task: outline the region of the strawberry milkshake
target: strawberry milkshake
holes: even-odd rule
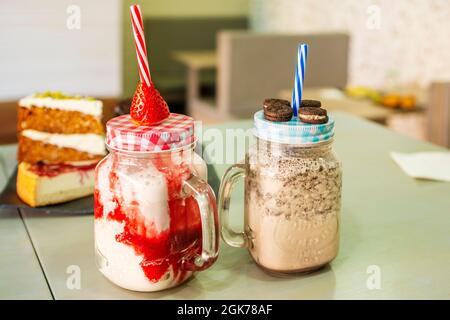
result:
[[[194,120],[190,117],[170,112],[167,104],[151,80],[146,53],[142,17],[139,6],[133,4],[131,11],[141,81],[138,85],[131,104],[130,115],[124,115],[111,119],[107,124],[106,144],[110,153],[96,166],[94,200],[96,262],[101,273],[115,284],[127,289],[139,291],[158,291],[179,285],[185,281],[196,271],[203,271],[217,260],[219,240],[217,211],[214,193],[206,181],[206,164],[194,151],[196,139],[194,133]]]
[[[200,212],[197,202],[192,194],[187,194],[183,184],[193,176],[206,180],[206,165],[193,151],[184,149],[167,155],[155,154],[141,157],[124,152],[115,151],[100,162],[96,170],[95,207],[95,245],[99,270],[114,283],[127,289],[139,291],[154,291],[172,287],[181,283],[191,276],[193,271],[189,266],[190,261],[202,253],[202,233]]]

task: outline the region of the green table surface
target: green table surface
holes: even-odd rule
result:
[[[208,270],[197,274],[192,280],[176,288],[156,293],[141,293],[124,290],[111,283],[97,271],[94,261],[93,236],[93,216],[45,216],[25,210],[21,212],[53,295],[57,299],[269,299],[434,299],[450,299],[450,291],[450,183],[415,180],[405,175],[390,158],[389,151],[409,152],[446,150],[425,142],[420,142],[392,132],[378,125],[341,113],[335,113],[336,131],[334,147],[343,163],[344,170],[341,244],[339,256],[327,267],[313,274],[284,277],[274,277],[265,273],[254,264],[245,249],[231,248],[222,243],[220,256],[216,264]],[[6,278],[6,285],[0,284],[0,295],[15,297],[32,297],[30,293],[21,293],[20,283],[12,279],[22,277],[21,272],[14,263],[0,268],[0,279]],[[243,192],[242,183],[234,191],[231,212],[233,225],[242,226]],[[249,128],[252,124],[249,120],[213,126],[223,133],[226,129]],[[80,268],[81,289],[67,287],[73,266]],[[380,272],[380,289],[369,289],[367,285],[374,265]],[[36,274],[35,279],[29,281],[28,285],[39,287],[42,283],[43,274]],[[213,165],[217,175],[221,176],[228,164]],[[4,239],[0,248],[2,258],[6,249]],[[217,189],[217,178],[210,181]],[[225,143],[224,148],[231,148],[229,143]],[[244,156],[242,151],[236,158]],[[231,154],[229,149],[224,154]]]
[[[31,240],[28,235],[27,231],[17,209],[10,208],[0,210],[0,299],[51,299],[52,296],[34,250]],[[16,149],[16,145],[8,145],[0,147],[0,190],[2,190],[14,168],[16,162],[15,157]]]

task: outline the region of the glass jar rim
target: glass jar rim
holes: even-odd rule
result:
[[[334,137],[329,138],[329,139],[317,142],[303,143],[293,143],[278,141],[267,139],[263,137],[258,136],[258,135],[255,129],[253,133],[253,135],[258,139],[256,140],[261,140],[272,144],[281,145],[284,147],[290,146],[296,148],[312,148],[325,146],[330,145],[334,142]]]
[[[196,139],[191,143],[178,148],[165,150],[151,151],[140,151],[126,150],[112,147],[106,143],[105,144],[107,148],[108,151],[112,152],[116,152],[126,154],[133,156],[158,155],[163,154],[161,155],[174,153],[187,150],[193,150],[195,147],[197,143],[197,139]]]
[[[323,141],[327,141],[334,137],[334,126],[335,122],[333,118],[329,115],[326,123],[312,124],[305,123],[296,118],[292,118],[291,120],[284,122],[276,122],[268,120],[265,118],[263,110],[259,110],[254,115],[254,134],[260,138],[278,143],[284,143],[292,145],[317,144]]]

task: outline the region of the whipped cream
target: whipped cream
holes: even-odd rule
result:
[[[60,134],[43,132],[30,129],[22,131],[23,136],[36,141],[39,141],[50,144],[60,147],[71,148],[79,151],[97,155],[105,155],[106,153],[105,145],[104,140],[104,136],[95,134]]]
[[[75,99],[57,99],[49,97],[38,97],[31,95],[23,98],[19,101],[19,106],[28,108],[35,107],[43,107],[53,109],[57,109],[67,111],[75,111],[97,117],[102,117],[103,102],[99,100]]]

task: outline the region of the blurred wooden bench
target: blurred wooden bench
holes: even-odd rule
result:
[[[12,102],[0,102],[0,108],[1,112],[0,121],[0,144],[13,143],[17,141],[16,136],[16,128],[17,114],[16,110],[17,104],[17,100]]]
[[[447,147],[450,147],[450,82],[435,82],[430,85],[427,111],[428,129],[428,140],[436,144]]]

